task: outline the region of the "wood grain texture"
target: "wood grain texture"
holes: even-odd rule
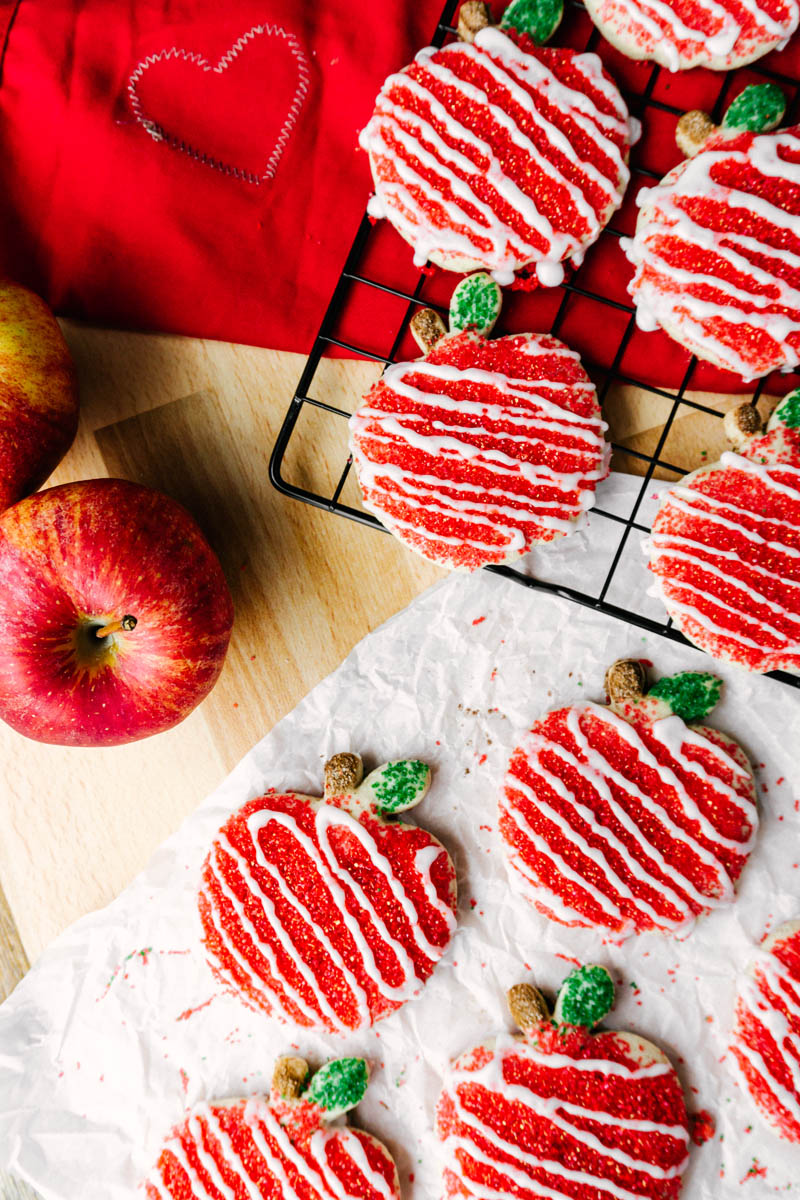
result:
[[[81,425],[76,443],[50,482],[117,474],[162,488],[193,510],[221,555],[237,605],[236,629],[223,675],[209,699],[179,727],[154,739],[104,751],[35,745],[0,724],[0,750],[7,784],[0,795],[0,876],[22,943],[31,959],[77,916],[109,902],[146,862],[154,849],[223,777],[230,767],[348,653],[355,643],[441,575],[439,569],[408,553],[392,539],[289,500],[270,487],[267,471],[270,450],[303,365],[300,356],[165,336],[97,331],[70,324],[64,329],[79,367],[82,402]],[[322,425],[312,419],[299,425],[286,468],[291,479],[313,486],[332,487],[346,456],[346,422]],[[318,398],[351,408],[376,375],[374,363],[326,363],[315,386]],[[356,503],[354,484],[346,497]]]

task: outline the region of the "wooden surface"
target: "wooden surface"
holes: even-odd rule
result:
[[[116,474],[161,488],[185,503],[201,523],[220,557],[234,596],[237,617],[230,651],[219,684],[203,705],[175,730],[130,746],[103,750],[67,749],[33,744],[0,723],[0,751],[5,785],[0,796],[0,1000],[50,940],[79,916],[110,901],[144,865],[152,852],[258,739],[341,661],[356,642],[442,575],[438,569],[406,551],[391,538],[282,497],[268,483],[268,455],[302,367],[300,356],[172,337],[115,333],[66,324],[64,329],[80,370],[82,414],[79,438],[51,482]],[[302,417],[284,471],[291,482],[330,490],[346,459],[346,424],[312,412]],[[653,450],[665,419],[662,403],[625,388],[607,399],[606,412],[614,438],[639,451]],[[713,459],[723,447],[721,421],[689,411],[674,424],[662,458],[688,468]],[[350,410],[377,373],[374,363],[326,363],[314,386],[316,395]],[[7,1200],[32,1194],[0,1176],[0,1196]],[[638,460],[618,455],[617,469],[641,470]],[[350,480],[343,498],[357,505],[356,485]],[[715,396],[709,400],[722,410],[738,401]]]

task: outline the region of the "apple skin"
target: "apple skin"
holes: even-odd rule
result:
[[[57,486],[37,493],[0,514],[0,717],[21,734],[39,741],[74,746],[105,746],[134,741],[164,731],[181,721],[210,692],[222,668],[233,623],[233,603],[218,560],[193,518],[179,503],[156,491],[124,480],[100,479]],[[136,627],[97,638],[94,630],[130,614],[136,618]]]
[[[46,303],[31,291],[11,281],[0,279],[0,511],[37,489],[50,475],[71,445],[77,429],[79,408],[76,372],[68,349],[56,320]]]

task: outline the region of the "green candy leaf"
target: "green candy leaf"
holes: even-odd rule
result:
[[[779,403],[771,415],[768,425],[770,430],[780,425],[790,429],[800,429],[800,387],[784,397]]]
[[[554,1013],[555,1022],[591,1028],[603,1019],[614,1005],[615,989],[613,981],[608,971],[599,965],[585,965],[576,969],[567,976],[559,992]]]
[[[364,1096],[368,1082],[368,1068],[365,1060],[358,1058],[345,1058],[329,1062],[314,1075],[303,1098],[313,1102],[323,1109],[331,1120],[356,1106]]]
[[[657,697],[667,703],[674,713],[686,722],[695,722],[707,716],[719,701],[722,684],[721,679],[705,672],[683,672],[670,677],[662,678],[650,688],[648,695]]]
[[[774,82],[748,86],[739,94],[726,111],[722,124],[725,129],[739,129],[759,133],[773,129],[779,125],[786,109],[786,99],[781,89]]]
[[[506,29],[511,28],[522,34],[528,34],[537,44],[541,45],[548,41],[562,20],[563,14],[563,0],[511,0],[501,20],[501,28]]]
[[[382,765],[370,774],[359,789],[371,791],[374,804],[380,813],[391,814],[412,808],[422,800],[430,785],[431,772],[428,764],[415,760],[399,760]]]
[[[502,291],[487,272],[478,272],[464,278],[457,286],[452,295],[449,314],[450,329],[454,332],[473,327],[480,335],[486,335],[491,332],[499,316],[502,305]]]

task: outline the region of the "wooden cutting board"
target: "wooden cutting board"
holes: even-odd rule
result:
[[[441,576],[442,572],[404,549],[390,537],[285,498],[269,485],[267,460],[304,363],[300,356],[200,340],[96,330],[65,322],[64,329],[79,368],[83,412],[78,440],[50,482],[118,475],[163,489],[193,511],[220,556],[234,596],[237,624],[220,682],[205,703],[176,729],[153,739],[105,751],[38,746],[0,724],[4,785],[0,799],[0,1000],[50,940],[81,915],[110,901],[144,865],[155,848],[220,781],[246,751],[344,658],[355,643]],[[332,486],[346,458],[345,422],[311,414],[300,422],[285,467],[286,478],[314,489]],[[607,398],[606,411],[614,439],[639,452],[653,451],[669,404],[627,387]],[[721,421],[686,408],[674,423],[663,457],[688,469],[716,457],[723,447]],[[315,384],[317,395],[350,410],[378,373],[373,363],[326,362]],[[8,1200],[31,1193],[0,1177],[0,1194]],[[642,470],[640,459],[617,456],[617,469]],[[741,399],[717,396],[707,400],[722,411]],[[348,502],[355,503],[355,488],[348,484]]]

